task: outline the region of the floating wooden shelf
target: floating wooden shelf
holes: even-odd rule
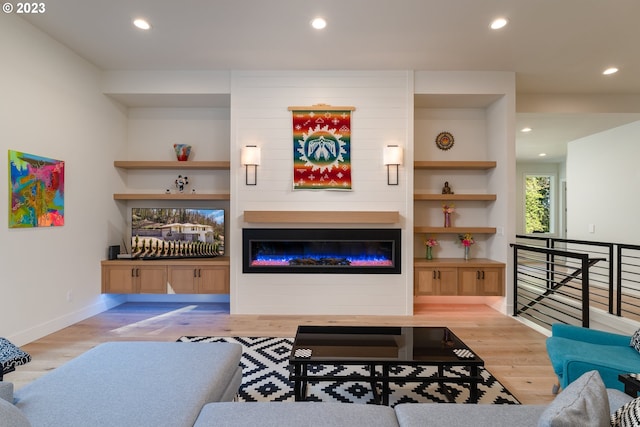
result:
[[[495,201],[497,197],[495,194],[438,194],[416,193],[414,196],[414,200],[419,201]]]
[[[139,193],[117,193],[113,195],[113,200],[230,200],[230,193],[222,193],[210,194],[200,193],[192,194],[194,193],[182,194],[161,194],[147,193],[143,194]]]
[[[400,222],[400,216],[398,211],[244,211],[244,221],[251,223],[312,223],[333,224],[346,223],[350,224],[367,223],[391,224]]]
[[[414,229],[414,233],[441,234],[461,234],[465,233],[488,234],[496,234],[496,227],[475,227],[471,226],[467,227],[439,227],[419,226],[415,226]]]
[[[429,169],[436,170],[434,169],[447,170],[486,170],[496,168],[496,161],[414,161],[414,169]]]
[[[114,166],[118,168],[127,169],[154,169],[159,170],[166,169],[189,169],[194,170],[198,169],[203,170],[221,169],[226,170],[230,169],[230,161],[114,161]]]

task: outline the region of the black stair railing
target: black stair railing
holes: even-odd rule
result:
[[[612,315],[640,322],[640,245],[563,239],[538,236],[518,235],[514,249],[514,316],[522,309],[522,314],[545,326],[552,322],[583,324],[582,309],[576,313],[575,307],[584,305],[586,300],[580,296],[586,294],[590,309],[600,309]],[[571,256],[572,252],[585,255],[589,260],[585,270],[583,260]]]
[[[516,244],[512,244],[514,251],[514,283],[516,287],[514,294],[514,316],[520,316],[526,314],[532,321],[548,326],[555,322],[570,323],[578,322],[584,327],[589,327],[589,268],[602,259],[590,259],[588,254]],[[554,257],[561,257],[563,261],[559,264],[566,270],[566,260],[572,260],[581,266],[578,268],[560,272],[557,263],[553,261]],[[563,277],[558,282],[555,277]],[[572,288],[565,291],[565,287]]]

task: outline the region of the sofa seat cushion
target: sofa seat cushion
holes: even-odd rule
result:
[[[247,426],[276,427],[286,426],[307,427],[371,427],[398,426],[395,414],[392,408],[385,406],[345,403],[323,402],[246,402],[244,403],[211,403],[206,405],[195,423],[194,427],[243,427]]]
[[[463,427],[494,427],[498,425],[511,426],[535,426],[538,419],[545,409],[546,405],[497,405],[441,403],[403,403],[394,407],[400,427],[428,427],[432,426]]]
[[[34,426],[96,427],[103,426],[169,427],[192,426],[205,403],[219,400],[227,391],[232,380],[236,378],[242,350],[240,345],[229,343],[129,342],[112,342],[99,345],[20,389],[14,393],[16,406],[21,410]]]

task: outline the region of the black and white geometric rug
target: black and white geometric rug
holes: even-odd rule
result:
[[[293,385],[289,378],[289,357],[293,342],[293,338],[183,336],[176,341],[183,342],[234,342],[242,345],[244,351],[241,360],[243,375],[238,400],[248,402],[283,401],[294,401]],[[373,394],[368,383],[310,382],[308,386],[308,401],[328,401],[352,403],[374,403]],[[391,384],[390,406],[408,402],[449,402],[448,398],[438,390],[438,383],[424,384],[412,382],[401,384]],[[485,369],[481,367],[480,372],[483,379],[479,386],[479,404],[516,404],[520,403],[502,384]],[[341,374],[348,372],[366,373],[365,369],[352,366],[330,365],[321,365],[316,367],[309,367],[310,373]],[[448,383],[456,403],[465,403],[469,399],[469,385]],[[428,377],[437,374],[434,367],[398,367],[394,373],[410,370],[412,376]],[[445,370],[445,375],[458,376],[464,373],[461,367],[453,367]]]

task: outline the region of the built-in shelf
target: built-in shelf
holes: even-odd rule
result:
[[[419,201],[495,201],[497,197],[495,194],[438,194],[416,193],[414,196],[414,200]]]
[[[460,234],[464,233],[487,234],[496,234],[496,227],[472,227],[474,226],[466,227],[441,227],[421,226],[417,226],[413,228],[415,233],[440,234]]]
[[[169,194],[139,193],[117,193],[113,195],[114,200],[230,200],[230,193],[225,193],[207,194],[203,193]]]
[[[488,170],[496,167],[496,161],[414,161],[414,169],[429,169],[433,170],[437,169],[444,170]]]
[[[230,161],[114,161],[114,166],[123,169],[154,169],[158,170],[167,169],[189,169],[194,170],[198,169],[203,170],[208,170],[217,169],[226,170],[230,169]]]
[[[250,223],[306,223],[337,224],[343,223],[354,224],[360,224],[365,223],[374,224],[394,224],[400,222],[400,215],[398,211],[244,211],[244,221]]]

